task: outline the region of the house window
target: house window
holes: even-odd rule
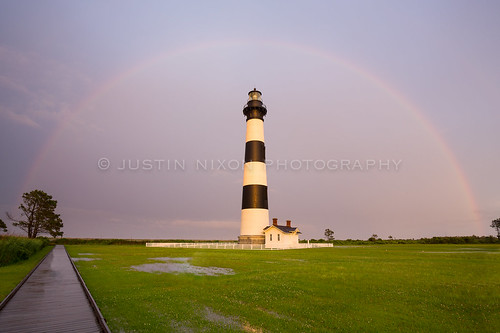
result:
[[[272,234],[270,234],[270,241],[272,241]]]
[[[280,241],[280,234],[278,234],[277,237],[278,239],[276,240]]]

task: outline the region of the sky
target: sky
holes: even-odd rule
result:
[[[500,2],[494,1],[132,1],[0,1],[0,210],[18,216],[22,194],[39,188],[57,199],[66,237],[161,239],[236,239],[239,234],[246,124],[242,111],[250,90],[259,89],[268,112],[264,120],[270,217],[288,220],[302,232],[301,239],[322,238],[327,227],[335,232],[335,239],[366,239],[376,233],[379,237],[410,238],[463,235],[492,235],[491,220],[500,217],[500,130]],[[21,234],[20,230],[10,226],[8,232]]]

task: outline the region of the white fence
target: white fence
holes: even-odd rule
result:
[[[266,248],[264,244],[249,244],[227,243],[207,243],[200,242],[196,243],[146,243],[146,247],[157,247],[180,248],[185,248],[226,249],[253,250],[273,250],[296,249],[314,248],[329,247],[333,247],[333,244],[327,243],[301,243],[297,244],[292,247],[280,248]]]

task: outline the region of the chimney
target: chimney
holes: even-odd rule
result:
[[[291,227],[291,220],[286,220],[286,225],[287,227]]]
[[[278,219],[276,218],[271,219],[273,220],[273,225],[277,226],[278,224]]]

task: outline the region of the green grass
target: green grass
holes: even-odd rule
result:
[[[303,332],[315,331],[376,332],[388,331],[418,332],[496,332],[500,326],[500,245],[389,245],[278,251],[213,250],[150,248],[142,246],[109,246],[74,245],[66,247],[73,257],[79,257],[78,253],[94,253],[99,260],[76,263],[81,273],[113,332],[200,331],[216,332],[225,331]],[[224,276],[197,276],[190,274],[145,273],[131,270],[129,266],[150,263],[153,257],[192,257],[192,265],[232,268],[236,274]]]
[[[36,253],[28,259],[17,263],[1,267],[0,268],[0,301],[2,301],[23,279],[40,261],[52,248],[51,246],[46,246],[41,250]]]

